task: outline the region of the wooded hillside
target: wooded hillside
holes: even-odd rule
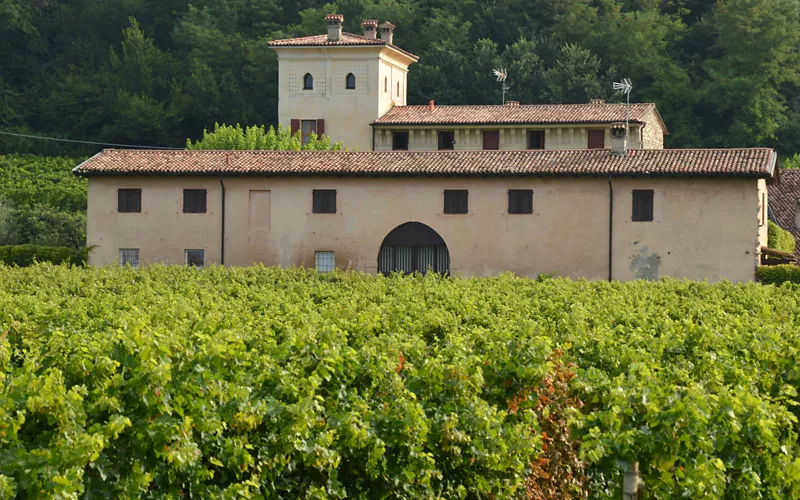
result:
[[[345,15],[345,31],[359,33],[362,18],[388,20],[397,25],[395,43],[421,57],[409,74],[409,103],[500,103],[500,88],[491,75],[492,67],[504,66],[510,71],[510,98],[527,103],[586,102],[591,98],[619,99],[611,93],[611,81],[628,76],[634,83],[633,101],[656,101],[670,129],[667,147],[775,145],[783,156],[800,152],[800,5],[796,0],[349,0],[329,4],[313,0],[0,0],[0,131],[15,131],[86,140],[180,147],[216,122],[247,125],[275,124],[277,116],[277,66],[275,54],[267,47],[268,40],[325,32],[323,15],[334,11]],[[93,152],[57,143],[0,138],[0,151],[75,155]]]

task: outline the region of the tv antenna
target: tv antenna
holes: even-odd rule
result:
[[[497,69],[493,69],[493,72],[496,77],[496,81],[501,82],[502,88],[502,103],[505,104],[505,94],[508,89],[509,91],[509,86],[506,85],[506,81],[508,74],[507,70],[504,68],[501,69],[499,68]]]
[[[632,90],[632,85],[631,80],[627,78],[623,78],[621,82],[613,82],[613,89],[616,91],[625,93],[627,98],[626,107],[626,134],[625,139],[626,149],[629,142],[629,122],[630,100],[630,94]]]

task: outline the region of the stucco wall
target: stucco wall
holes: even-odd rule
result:
[[[341,141],[347,149],[366,151],[372,149],[372,128],[370,124],[396,104],[405,104],[407,65],[413,61],[386,47],[345,46],[341,47],[301,48],[285,47],[275,48],[279,58],[278,112],[279,122],[288,127],[292,119],[307,120],[325,119],[325,133],[334,141]],[[314,78],[314,89],[303,91],[303,76],[309,72]],[[345,76],[352,72],[356,78],[356,89],[345,89]],[[389,92],[384,92],[384,76],[390,81]],[[401,84],[401,97],[395,97],[396,83]]]
[[[226,264],[246,266],[260,261],[267,265],[314,267],[314,251],[336,251],[336,266],[375,273],[381,241],[395,226],[414,220],[428,225],[444,238],[450,253],[452,274],[467,276],[485,276],[508,270],[530,278],[544,272],[576,278],[607,279],[609,192],[607,178],[372,178],[302,177],[284,178],[226,177]],[[756,180],[732,179],[639,179],[614,179],[613,278],[623,280],[669,276],[697,279],[747,281],[752,279],[759,236],[759,192]],[[141,263],[161,262],[182,264],[185,248],[206,248],[206,264],[220,261],[220,186],[217,178],[97,177],[89,181],[88,244],[98,246],[90,255],[91,265],[114,264],[121,248],[140,248]],[[654,222],[631,222],[631,189],[654,189]],[[534,189],[534,213],[528,216],[507,214],[507,189]],[[142,214],[116,214],[117,188],[137,187],[142,189]],[[204,188],[208,190],[208,214],[182,214],[182,188]],[[469,189],[469,213],[465,215],[443,215],[443,189]],[[337,189],[337,214],[311,214],[312,189]],[[251,191],[270,191],[261,201],[259,213],[251,213]],[[263,213],[263,200],[269,199],[268,214]]]
[[[611,148],[610,125],[593,126],[529,127],[525,126],[507,127],[481,127],[477,126],[445,127],[380,127],[376,129],[376,150],[385,151],[392,149],[392,130],[409,130],[409,150],[438,150],[438,130],[446,131],[451,130],[455,132],[455,150],[479,150],[483,149],[482,130],[500,130],[500,150],[522,150],[527,149],[527,130],[545,130],[545,149],[586,149],[588,145],[588,129],[603,129],[605,133],[605,148]],[[631,148],[637,148],[641,147],[639,124],[631,124]]]

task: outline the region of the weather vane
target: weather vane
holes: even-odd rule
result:
[[[493,69],[493,72],[496,77],[496,82],[501,82],[502,88],[502,103],[505,104],[505,94],[509,87],[505,84],[508,74],[507,70],[504,68],[501,69],[499,68],[497,69]]]

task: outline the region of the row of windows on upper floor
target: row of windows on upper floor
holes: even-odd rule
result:
[[[545,149],[545,130],[528,130],[526,137],[527,148],[532,150]],[[500,144],[500,130],[482,130],[482,136],[483,150],[499,150]],[[605,129],[588,129],[588,149],[605,149]],[[437,131],[439,150],[454,150],[456,142],[454,130],[445,130],[441,131]],[[409,150],[409,131],[392,131],[392,150]]]
[[[313,90],[314,86],[314,78],[310,73],[306,73],[303,78],[303,90]],[[345,89],[356,89],[356,76],[352,73],[348,73],[345,78]],[[384,77],[384,93],[388,92],[388,77]],[[397,97],[400,97],[400,82],[396,82],[396,93]]]
[[[632,193],[632,221],[653,221],[653,190],[634,189]],[[533,189],[508,189],[508,214],[533,214]],[[443,214],[469,214],[469,190],[443,190]],[[312,193],[312,213],[319,214],[337,214],[337,191],[333,189],[314,189]],[[138,213],[142,212],[141,189],[124,188],[118,190],[118,213]],[[205,213],[207,209],[207,191],[203,189],[183,189],[183,213]]]

